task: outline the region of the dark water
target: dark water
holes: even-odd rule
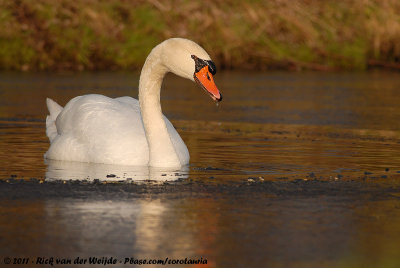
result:
[[[0,206],[0,264],[7,257],[29,257],[29,267],[40,257],[85,258],[90,257],[114,257],[123,262],[126,257],[157,259],[207,259],[207,267],[397,267],[400,263],[400,190],[399,186],[400,172],[400,76],[396,73],[235,73],[218,73],[216,81],[225,98],[218,108],[204,92],[191,83],[171,75],[164,82],[162,94],[162,107],[188,146],[192,161],[188,168],[175,171],[93,164],[44,161],[43,156],[48,147],[44,120],[46,116],[45,98],[50,97],[63,105],[74,96],[91,93],[98,93],[113,97],[128,95],[137,96],[138,75],[121,73],[74,74],[26,74],[0,73]]]

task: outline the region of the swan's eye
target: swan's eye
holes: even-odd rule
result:
[[[195,73],[199,72],[200,70],[206,66],[207,66],[206,62],[203,60],[194,55],[191,55],[191,58],[194,59],[195,65]]]
[[[194,55],[191,55],[191,58],[194,59],[195,63],[195,71],[196,73],[200,71],[203,68],[207,66],[208,66],[208,69],[211,74],[214,75],[216,74],[216,67],[214,63],[210,60],[203,60]]]
[[[209,70],[209,72],[213,75],[217,74],[216,73],[216,67],[214,63],[212,62],[214,61],[208,60],[206,62],[208,66]]]

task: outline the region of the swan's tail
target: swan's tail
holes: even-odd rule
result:
[[[56,120],[59,114],[63,109],[63,107],[56,103],[56,102],[49,98],[47,98],[46,101],[49,112],[49,114],[46,119],[46,133],[50,141],[50,143],[54,140],[58,133],[57,134]]]

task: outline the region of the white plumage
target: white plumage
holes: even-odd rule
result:
[[[148,145],[144,129],[138,100],[130,97],[122,97],[114,99],[101,95],[92,94],[90,95],[78,96],[69,101],[64,109],[56,103],[50,99],[47,99],[48,106],[50,113],[46,120],[47,128],[47,134],[51,142],[51,146],[45,157],[49,159],[126,165],[147,165],[149,160],[149,154]],[[188,163],[189,158],[189,154],[186,146],[173,126],[167,118],[163,116],[171,140],[183,160]]]
[[[160,89],[164,75],[168,72],[173,72],[185,78],[193,80],[194,62],[190,55],[195,55],[209,61],[209,55],[199,46],[193,42],[185,39],[175,38],[165,41],[154,48],[148,57],[141,73],[139,88],[139,101],[130,97],[122,97],[113,99],[105,96],[93,94],[75,97],[63,108],[51,99],[47,99],[47,104],[50,115],[46,118],[46,132],[51,144],[45,155],[48,159],[125,165],[169,167],[180,167],[189,164],[189,153],[185,144],[171,123],[161,112],[160,99]]]

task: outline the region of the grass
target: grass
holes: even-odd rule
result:
[[[216,1],[158,0],[138,1],[116,0],[18,0],[12,1],[0,0],[0,70],[49,70],[68,69],[75,70],[124,69],[140,69],[151,48],[168,37],[186,37],[199,43],[209,52],[220,67],[228,69],[251,69],[262,70],[274,68],[299,70],[303,69],[326,70],[364,70],[376,66],[400,69],[400,0],[352,0],[340,1],[294,0],[248,1],[232,0]]]

